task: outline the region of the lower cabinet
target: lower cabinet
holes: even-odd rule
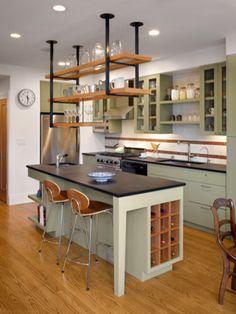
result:
[[[226,197],[226,189],[225,185],[226,175],[223,173],[214,172],[169,166],[148,164],[148,175],[162,177],[168,179],[185,182],[186,184],[184,191],[184,221],[187,223],[203,229],[214,229],[213,216],[211,211],[211,207],[215,199],[221,197]],[[219,214],[222,219],[226,219],[226,211],[223,209],[219,209]]]

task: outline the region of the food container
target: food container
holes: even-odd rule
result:
[[[180,97],[179,95],[180,100],[185,100],[186,98],[186,87],[181,87],[180,90]]]
[[[193,83],[189,83],[187,87],[187,99],[194,99],[195,97],[195,90],[194,85]]]
[[[171,91],[171,99],[174,100],[179,100],[179,88],[177,84]]]

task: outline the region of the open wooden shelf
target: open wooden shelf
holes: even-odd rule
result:
[[[65,80],[70,80],[90,75],[94,75],[105,72],[105,58],[101,59],[77,66],[72,68],[66,69],[53,73],[53,78]],[[120,69],[126,67],[128,66],[126,65],[132,65],[145,63],[151,61],[151,57],[144,55],[131,54],[131,53],[124,52],[110,57],[110,61],[113,61],[125,63],[127,64],[114,64],[110,63],[110,71]],[[50,73],[45,76],[48,79],[50,79]]]
[[[83,93],[75,95],[60,97],[53,98],[53,102],[62,103],[76,103],[82,101],[96,100],[107,99],[113,97],[122,96],[126,97],[133,96],[138,96],[147,95],[151,93],[148,89],[134,88],[130,88],[126,87],[124,88],[115,88],[110,90],[111,95],[106,95],[106,91],[104,90],[98,91],[91,93]],[[117,95],[112,95],[112,94],[116,94]],[[50,101],[50,99],[47,100]]]
[[[101,127],[106,127],[107,125],[107,123],[105,122],[87,122],[71,123],[61,122],[58,122],[53,124],[53,126],[56,128],[63,128],[80,127],[92,126]]]

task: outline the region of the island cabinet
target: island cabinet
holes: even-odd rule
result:
[[[151,176],[166,178],[174,180],[178,180],[186,183],[184,190],[184,221],[185,223],[207,231],[212,231],[214,227],[213,216],[211,211],[211,207],[215,199],[221,197],[226,197],[226,177],[225,173],[208,171],[167,166],[159,164],[148,164],[148,175]],[[219,214],[222,219],[226,219],[226,211],[223,209],[219,209]]]
[[[226,116],[227,112],[226,93],[226,63],[219,63],[217,64],[209,65],[201,67],[200,71],[201,91],[201,99],[200,103],[201,113],[201,130],[206,134],[226,135]]]
[[[115,176],[111,182],[98,183],[88,178],[88,173],[95,169],[92,164],[57,168],[47,165],[36,165],[28,166],[28,176],[42,183],[46,179],[54,180],[63,190],[74,188],[86,194],[90,199],[94,199],[108,203],[113,207],[113,225],[109,215],[103,214],[99,220],[100,230],[97,241],[109,244],[111,246],[98,246],[98,252],[99,256],[114,264],[114,291],[117,296],[123,295],[125,286],[125,271],[142,281],[155,277],[172,269],[173,264],[183,259],[183,183],[165,179],[155,178],[117,171]],[[76,228],[78,234],[74,240],[80,245],[86,247],[87,243],[86,238],[87,229],[86,225],[88,221],[79,222]],[[68,236],[70,232],[71,211],[69,205],[65,203],[64,218],[64,235]],[[58,230],[57,219],[54,219],[54,230]],[[54,213],[59,212],[54,208]],[[46,209],[49,204],[45,203]]]

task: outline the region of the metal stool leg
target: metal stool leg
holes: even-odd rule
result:
[[[61,244],[62,232],[63,224],[64,208],[64,203],[62,203],[61,208],[60,227],[59,234],[58,247],[57,262],[56,264],[59,265],[60,259],[60,254]]]
[[[98,231],[99,227],[99,215],[96,215],[96,219],[95,224],[96,222],[95,230],[96,234],[95,235],[95,261],[98,261],[98,237],[99,231],[98,233],[99,229]]]
[[[91,259],[92,243],[92,216],[90,216],[89,233],[89,245],[88,250],[89,248],[88,258],[88,262],[87,279],[87,290],[91,289],[90,288],[90,273],[91,263]]]
[[[41,238],[40,246],[38,250],[39,253],[41,253],[43,244],[45,242],[45,238],[47,223],[48,220],[51,212],[51,210],[52,209],[48,208],[48,215],[46,219],[46,225],[44,226],[44,230],[42,235]]]
[[[63,267],[61,271],[64,273],[65,266],[68,258],[68,256],[70,249],[73,238],[73,236],[75,229],[77,219],[78,215],[75,215],[74,221],[71,231],[69,243],[66,251],[64,262]]]

